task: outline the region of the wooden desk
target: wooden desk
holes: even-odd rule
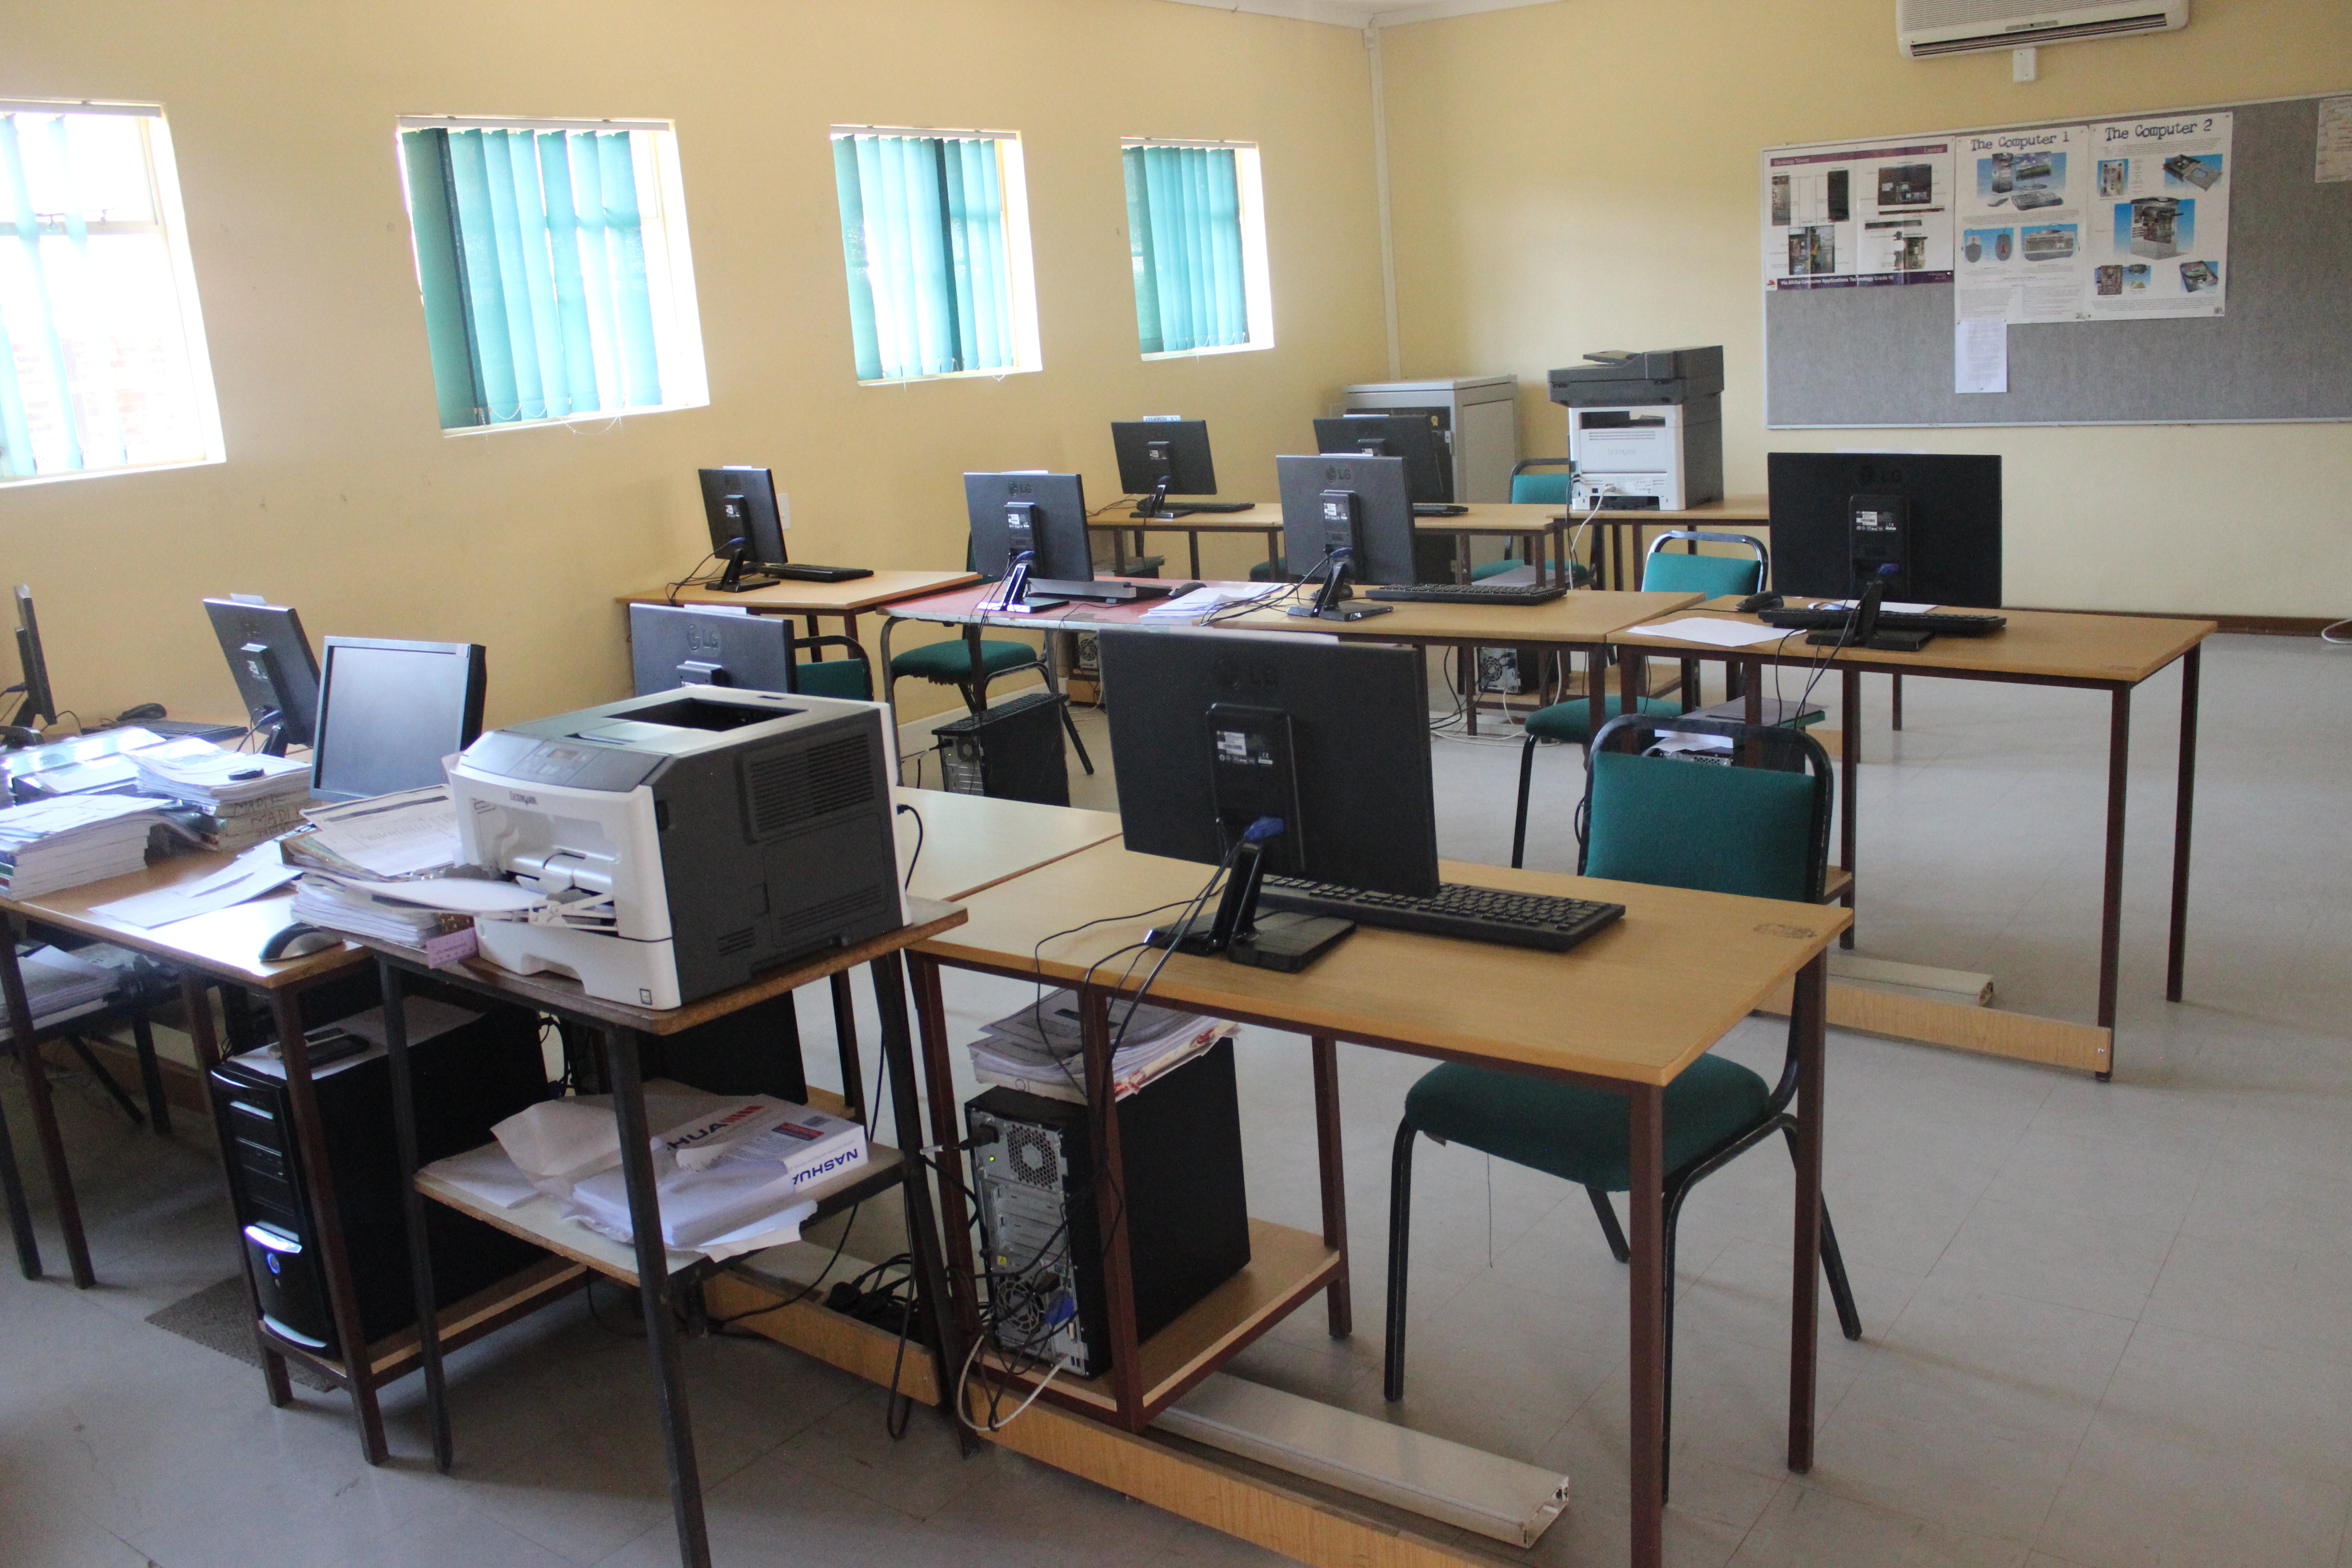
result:
[[[1844,711],[1841,763],[1841,862],[1849,872],[1856,870],[1855,790],[1860,754],[1860,676],[1864,673],[1938,677],[2104,690],[2111,694],[2105,852],[2096,1033],[2085,1048],[2068,1046],[1998,1052],[2086,1068],[2104,1080],[2111,1077],[2118,980],[2128,751],[2132,689],[2177,660],[2182,668],[2182,689],[2167,988],[2168,1001],[2182,996],[2201,642],[2219,628],[2213,621],[2009,609],[2006,628],[1985,637],[1938,637],[1916,653],[1813,647],[1799,631],[1778,642],[1735,650],[1669,638],[1632,626],[1609,639],[1621,650],[1621,679],[1629,694],[1641,680],[1643,652],[1663,649],[1683,658],[1717,658],[1748,668],[1747,700],[1751,718],[1759,713],[1762,688],[1757,673],[1769,665],[1811,667],[1827,657],[1839,669]],[[1718,599],[1701,607],[1706,618],[1760,626],[1759,619],[1730,613],[1731,599]]]
[[[1118,814],[903,786],[895,788],[896,803],[915,807],[922,824],[921,845],[908,889],[916,896],[956,902],[1027,871],[1120,837],[1121,827]]]
[[[576,982],[556,974],[520,975],[478,959],[434,971],[411,949],[373,946],[382,978],[394,1115],[400,1152],[428,1418],[436,1465],[446,1472],[454,1461],[441,1341],[433,1322],[434,1287],[424,1207],[428,1196],[499,1224],[499,1218],[444,1185],[418,1180],[417,1137],[403,1002],[408,979],[423,975],[496,1000],[530,1006],[603,1036],[634,1237],[625,1253],[585,1245],[572,1234],[532,1235],[575,1262],[637,1285],[666,1449],[680,1559],[687,1568],[709,1568],[710,1555],[678,1342],[671,1314],[672,1258],[663,1243],[640,1068],[642,1037],[668,1036],[864,964],[869,965],[881,1021],[883,1056],[895,1107],[899,1151],[923,1145],[901,952],[964,922],[965,912],[956,906],[915,898],[908,924],[862,943],[778,968],[746,984],[665,1011],[589,997]],[[933,1367],[942,1389],[961,1360],[957,1321],[950,1311],[924,1166],[877,1147],[874,1170],[828,1195],[842,1205],[891,1184],[904,1193],[919,1289],[938,1328]],[[501,1211],[510,1229],[518,1224],[512,1211]]]
[[[1849,917],[1844,910],[1448,862],[1449,879],[1618,900],[1629,908],[1623,921],[1564,955],[1361,928],[1306,973],[1285,975],[1202,957],[1171,955],[1150,988],[1155,1002],[1308,1036],[1314,1069],[1324,1221],[1322,1237],[1253,1221],[1253,1265],[1148,1342],[1135,1342],[1131,1264],[1124,1231],[1114,1234],[1104,1262],[1112,1331],[1112,1369],[1103,1379],[1046,1385],[1044,1401],[1139,1435],[1158,1412],[1316,1293],[1326,1293],[1332,1333],[1351,1329],[1336,1059],[1337,1041],[1578,1081],[1625,1093],[1630,1105],[1633,1178],[1631,1223],[1633,1562],[1646,1568],[1662,1561],[1664,1086],[1751,1011],[1790,987],[1801,1062],[1794,1237],[1788,1465],[1801,1472],[1811,1465],[1819,1246],[1824,953]],[[1115,919],[1073,931],[1088,919],[1189,900],[1207,879],[1206,868],[1102,846],[1063,858],[973,897],[967,922],[917,947],[912,962],[937,1142],[959,1136],[939,966],[1082,986],[1087,1073],[1102,1143],[1098,1211],[1114,1213],[1119,1175],[1117,1120],[1100,1101],[1109,1081],[1106,1005],[1121,984],[1106,959],[1140,941],[1150,919]],[[941,1205],[950,1260],[969,1279],[971,1261],[961,1191],[946,1184]],[[1280,1505],[1225,1510],[1193,1499],[1192,1515],[1255,1540]],[[1000,1440],[1069,1468],[1084,1447],[1013,1425]],[[1412,1539],[1396,1562],[1467,1562],[1436,1542]],[[1122,1489],[1141,1491],[1131,1470]]]
[[[971,585],[892,603],[885,611],[880,638],[880,667],[884,674],[884,700],[889,708],[894,744],[898,728],[894,682],[888,677],[893,633],[898,622],[910,620],[961,626],[975,660],[982,628],[994,626],[1048,633],[1089,630],[1101,626],[1139,626],[1145,612],[1164,600],[1158,599],[1119,605],[1071,601],[1060,609],[1031,614],[981,609],[982,604],[993,596],[997,586],[975,582]],[[1048,690],[1060,691],[1055,639],[1048,636],[1043,670]]]
[[[830,616],[842,620],[845,636],[856,640],[857,616],[895,602],[978,580],[972,572],[878,570],[867,577],[835,584],[786,580],[772,586],[732,594],[697,585],[621,596],[623,605],[636,604],[721,606],[761,614],[805,616],[810,636],[819,635],[819,618]]]
[[[1088,530],[1110,535],[1113,550],[1111,572],[1124,574],[1129,565],[1128,536],[1132,531],[1135,553],[1141,554],[1148,532],[1182,532],[1188,536],[1190,574],[1194,580],[1202,577],[1199,540],[1202,533],[1255,533],[1264,536],[1268,567],[1279,576],[1283,521],[1280,506],[1263,503],[1239,513],[1191,512],[1181,517],[1135,518],[1132,514],[1139,498],[1125,497],[1089,514]]]

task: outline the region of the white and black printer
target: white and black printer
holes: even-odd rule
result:
[[[591,997],[668,1008],[749,982],[758,972],[828,949],[852,945],[902,925],[884,708],[880,704],[708,686],[640,696],[484,733],[463,752],[449,776],[464,858],[544,893],[548,904],[523,919],[478,921],[481,955],[516,973],[558,972],[577,978]]]

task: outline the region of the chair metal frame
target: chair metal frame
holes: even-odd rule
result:
[[[1696,530],[1667,530],[1655,534],[1644,556],[1644,574],[1645,579],[1648,558],[1658,554],[1669,542],[1685,542],[1690,544],[1689,553],[1696,554],[1697,542],[1710,542],[1746,545],[1754,551],[1760,568],[1757,592],[1769,590],[1770,580],[1770,561],[1769,550],[1763,542],[1748,534]]]

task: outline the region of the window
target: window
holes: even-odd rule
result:
[[[1146,357],[1273,347],[1274,338],[1257,148],[1244,143],[1175,143],[1131,139],[1122,143],[1139,346]]]
[[[224,460],[222,441],[168,134],[161,110],[151,106],[0,101],[0,483]]]
[[[1012,132],[887,131],[836,127],[833,138],[857,378],[862,382],[887,382],[968,374],[996,374],[1039,368],[1034,297],[1020,141]]]
[[[708,396],[675,137],[667,122],[533,121],[404,118],[399,121],[402,162],[441,426],[459,430],[706,405]]]

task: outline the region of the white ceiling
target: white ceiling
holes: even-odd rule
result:
[[[1533,5],[1558,3],[1554,0],[1173,0],[1221,10],[1236,10],[1325,23],[1354,28],[1387,26]]]

